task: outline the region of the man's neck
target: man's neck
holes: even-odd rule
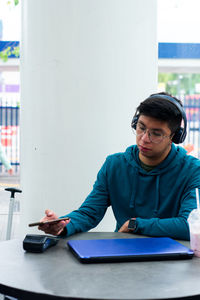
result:
[[[143,164],[150,166],[154,166],[154,167],[158,165],[163,161],[164,161],[170,152],[171,150],[171,146],[168,152],[163,153],[163,155],[159,157],[149,157],[143,156],[139,151],[139,156],[140,162],[141,160]]]
[[[153,170],[156,166],[151,166],[144,164],[140,159],[140,164],[142,168],[143,169],[147,172],[149,172]]]

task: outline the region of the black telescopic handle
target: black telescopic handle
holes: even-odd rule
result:
[[[22,190],[15,188],[11,188],[13,187],[9,188],[5,188],[5,190],[11,192],[11,198],[15,198],[15,193],[21,193],[22,191]]]

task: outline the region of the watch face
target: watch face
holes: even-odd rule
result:
[[[136,228],[136,220],[135,219],[131,219],[129,220],[128,229],[135,230]]]

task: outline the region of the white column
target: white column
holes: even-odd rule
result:
[[[130,126],[132,117],[138,104],[151,93],[156,92],[157,80],[156,4],[156,0],[33,0],[23,0],[22,5],[21,77],[21,184],[23,192],[21,226],[23,234],[31,231],[27,226],[28,222],[38,221],[44,214],[44,209],[49,208],[55,210],[59,216],[78,208],[91,190],[97,174],[107,155],[124,150],[135,141]],[[114,220],[110,211],[97,230],[113,231],[115,226]]]

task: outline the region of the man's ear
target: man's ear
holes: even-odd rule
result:
[[[175,133],[174,133],[170,135],[170,143],[171,145],[173,141],[172,140],[174,136]]]

